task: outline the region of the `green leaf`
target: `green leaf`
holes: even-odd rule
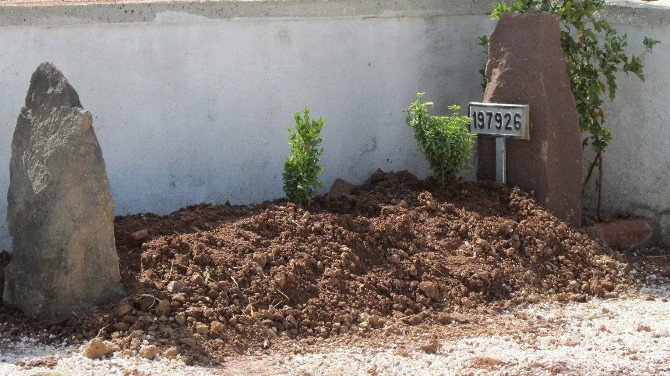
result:
[[[645,36],[643,42],[644,46],[646,47],[647,51],[651,52],[653,50],[654,46],[659,44],[662,43],[658,40],[653,39]]]
[[[494,6],[491,16],[492,19],[499,19],[500,14],[507,12],[511,10],[509,6],[505,2],[501,2]]]

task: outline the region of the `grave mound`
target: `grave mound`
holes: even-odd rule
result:
[[[593,296],[613,295],[631,281],[623,264],[610,257],[611,251],[581,231],[555,218],[523,191],[488,182],[456,181],[442,190],[430,179],[420,180],[405,172],[396,174],[377,171],[369,182],[339,197],[319,197],[305,209],[280,200],[245,206],[219,205],[195,205],[164,216],[141,214],[115,218],[115,230],[123,285],[130,296],[118,304],[98,308],[41,332],[41,325],[0,309],[0,331],[15,335],[31,331],[84,340],[99,336],[113,342],[128,355],[136,353],[144,340],[162,350],[199,362],[221,361],[225,355],[265,349],[287,338],[309,338],[364,333],[393,325],[440,324],[464,322],[473,315],[487,315],[516,306],[550,299],[583,301]]]

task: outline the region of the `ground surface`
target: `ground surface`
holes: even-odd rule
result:
[[[366,338],[359,339],[342,337],[320,343],[317,348],[295,340],[295,354],[242,355],[230,358],[218,367],[187,366],[177,361],[128,358],[118,355],[106,360],[93,360],[83,357],[76,346],[56,347],[36,344],[27,339],[17,344],[0,339],[0,375],[33,375],[42,374],[59,375],[78,374],[163,375],[167,374],[196,375],[450,375],[458,374],[573,375],[654,375],[670,374],[670,306],[667,289],[643,289],[643,293],[615,299],[595,299],[585,303],[540,303],[469,323],[399,328],[396,334],[380,330]]]
[[[186,363],[215,364],[229,356],[249,352],[262,353],[282,349],[282,338],[325,338],[396,325],[441,324],[504,311],[512,307],[544,300],[583,301],[595,296],[615,296],[636,280],[618,255],[583,233],[556,219],[522,191],[492,183],[454,182],[442,190],[431,179],[419,180],[407,172],[389,173],[378,172],[365,184],[337,197],[318,197],[305,209],[281,200],[248,206],[196,205],[162,217],[147,213],[117,218],[115,228],[122,283],[130,297],[116,304],[97,308],[61,323],[33,322],[0,306],[0,332],[15,337],[32,334],[45,336],[44,341],[85,341],[95,337],[107,340],[128,355],[137,354],[145,344],[157,346],[162,353],[174,347]],[[0,254],[0,277],[9,258]]]
[[[662,250],[648,250],[639,258],[616,252],[551,216],[525,192],[493,183],[454,182],[442,189],[431,179],[420,180],[407,172],[391,173],[377,172],[361,187],[343,185],[304,208],[281,200],[246,206],[196,205],[162,217],[146,213],[116,218],[115,233],[122,282],[129,298],[107,306],[95,307],[64,322],[33,321],[0,306],[0,372],[39,372],[39,367],[97,373],[112,366],[121,374],[209,373],[382,374],[468,373],[478,369],[536,373],[540,371],[578,373],[590,362],[607,372],[631,373],[661,370],[667,355],[667,308],[664,300],[646,300],[636,292],[642,282],[659,282],[647,260],[658,266],[665,256]],[[596,357],[601,352],[646,351],[620,362]],[[0,253],[0,287],[10,255]],[[81,348],[86,348],[90,357],[107,357],[102,362],[83,358]],[[647,309],[653,322],[642,321]],[[657,276],[666,277],[666,271],[659,266]]]

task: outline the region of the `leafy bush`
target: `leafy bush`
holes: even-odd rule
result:
[[[433,102],[422,102],[425,93],[417,93],[417,99],[405,110],[407,114],[406,123],[414,129],[415,136],[423,153],[427,159],[438,183],[442,186],[455,178],[468,164],[474,142],[475,135],[469,132],[468,127],[471,118],[464,116],[459,116],[460,107],[456,105],[449,106],[452,116],[433,116],[429,114],[429,109],[433,106]]]
[[[575,99],[578,111],[581,131],[589,134],[584,140],[585,147],[590,143],[595,153],[594,160],[590,163],[584,183],[584,189],[592,176],[595,167],[599,167],[596,182],[598,201],[596,210],[599,216],[602,191],[602,153],[606,148],[612,136],[610,131],[604,127],[605,117],[602,107],[604,103],[603,97],[606,93],[612,101],[615,97],[617,87],[615,74],[619,71],[634,74],[642,80],[645,78],[643,61],[646,54],[652,51],[653,47],[661,42],[647,37],[643,40],[645,51],[638,55],[627,55],[624,50],[628,43],[626,34],[621,35],[605,20],[600,17],[606,7],[605,0],[515,0],[512,5],[502,2],[495,6],[491,18],[498,19],[501,13],[513,11],[532,11],[545,10],[556,15],[562,25],[561,36],[561,44],[565,54],[568,74],[571,81],[571,89]],[[484,46],[488,45],[488,37],[482,37],[480,45]]]
[[[303,116],[299,113],[295,113],[295,129],[287,127],[289,135],[289,142],[291,155],[287,156],[285,161],[283,175],[283,188],[285,193],[289,199],[299,205],[305,205],[313,198],[318,188],[322,188],[323,184],[318,181],[318,175],[324,170],[318,164],[320,156],[323,154],[323,150],[318,147],[322,140],[320,133],[325,121],[322,119],[314,120],[310,119],[309,112],[309,108],[305,107]]]

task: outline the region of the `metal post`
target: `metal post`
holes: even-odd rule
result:
[[[506,183],[506,142],[505,138],[501,137],[496,137],[496,178],[497,182],[504,184]]]

